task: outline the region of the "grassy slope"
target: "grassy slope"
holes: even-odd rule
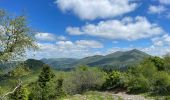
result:
[[[0,86],[3,91],[3,93],[5,93],[14,89],[14,88],[17,84],[17,81],[19,78],[15,78],[11,77],[10,79],[9,77],[3,80],[0,80]],[[22,80],[23,84],[26,85],[32,82],[34,82],[38,79],[39,73],[40,75],[41,70],[37,70],[36,72],[33,72],[20,78]],[[54,75],[55,73],[56,78],[63,77],[69,76],[66,74],[70,74],[68,73],[67,73],[60,71],[53,70]]]

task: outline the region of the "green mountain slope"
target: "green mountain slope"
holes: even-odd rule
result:
[[[114,53],[103,56],[102,55],[98,55],[82,58],[84,59],[79,59],[65,58],[49,59],[42,59],[43,62],[53,67],[53,68],[60,69],[69,69],[82,65],[96,66],[103,67],[107,66],[116,67],[114,66],[118,67],[122,67],[133,64],[136,64],[143,60],[145,58],[151,56],[146,53],[138,50],[137,49],[133,49],[133,50],[122,52],[123,51],[118,51]]]
[[[48,59],[42,59],[41,61],[47,64],[53,68],[57,69],[61,69],[68,70],[74,66],[78,60],[79,59],[67,58],[52,58]]]

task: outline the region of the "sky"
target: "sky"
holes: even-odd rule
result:
[[[162,56],[170,52],[170,0],[0,0],[0,9],[4,9],[8,12],[14,15],[19,15],[23,14],[26,15],[29,27],[35,30],[34,36],[37,42],[36,42],[40,49],[36,51],[27,51],[27,57],[30,58],[42,59],[43,58],[81,58],[94,55],[104,55],[118,51],[125,51],[133,49],[138,49],[152,55],[158,56]]]

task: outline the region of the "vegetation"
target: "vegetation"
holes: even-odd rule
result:
[[[18,86],[20,87],[15,90],[17,91],[14,91],[14,93],[10,95],[9,99],[10,98],[12,100],[28,100],[28,92],[27,88],[26,88],[21,85],[22,86]]]
[[[36,46],[32,37],[31,38],[31,33],[32,33],[26,22],[26,20],[25,16],[21,15],[22,16],[12,16],[10,15],[5,11],[1,9],[0,10],[0,46],[1,44],[0,51],[0,61],[7,61],[11,59],[15,59],[23,56],[26,50],[26,49],[35,48],[36,48]]]
[[[79,99],[87,99],[92,100],[97,99],[101,100],[105,99],[109,100],[118,99],[122,99],[114,95],[104,92],[110,90],[108,91],[122,90],[128,93],[136,94],[141,93],[146,93],[150,95],[165,96],[165,100],[170,98],[170,55],[166,55],[164,58],[150,56],[138,50],[135,49],[130,51],[124,52],[118,52],[104,56],[96,55],[97,56],[87,57],[79,60],[75,59],[57,59],[59,62],[62,61],[59,65],[64,67],[70,71],[57,71],[53,69],[39,60],[29,59],[16,66],[8,71],[8,73],[4,73],[4,70],[0,68],[0,99],[19,100],[44,100],[63,99],[69,97],[74,100]],[[0,63],[5,62],[12,60],[17,59],[23,56],[26,50],[30,48],[36,48],[36,45],[34,43],[34,39],[30,36],[31,32],[30,29],[26,23],[26,20],[24,16],[9,16],[4,10],[0,10]],[[70,70],[67,66],[72,65]],[[22,81],[18,83],[18,79]],[[64,61],[68,64],[63,64]],[[77,95],[79,93],[81,97]]]

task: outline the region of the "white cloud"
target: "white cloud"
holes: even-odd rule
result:
[[[170,4],[170,0],[159,0],[159,2],[163,4],[168,4],[166,5]]]
[[[88,47],[95,48],[103,48],[103,45],[99,42],[92,40],[78,40],[80,41],[76,41],[76,45],[79,47],[84,48]]]
[[[38,43],[38,45],[40,48],[40,50],[36,52],[32,53],[29,54],[34,54],[35,55],[34,58],[39,58],[37,59],[46,58],[69,58],[67,57],[79,58],[83,57],[97,54],[97,51],[94,50],[103,48],[103,44],[97,41],[91,40],[79,40],[74,42],[70,41],[59,41],[55,43],[57,44],[45,43]],[[28,55],[30,56],[32,55]]]
[[[40,41],[51,41],[62,40],[66,40],[66,37],[62,36],[57,36],[51,33],[36,33],[35,36],[36,39]]]
[[[156,46],[169,46],[170,48],[170,36],[167,34],[166,34],[161,37],[157,37],[152,39],[153,44]]]
[[[151,5],[149,8],[149,13],[154,14],[160,14],[165,11],[166,11],[166,8],[164,6],[158,5],[160,6]]]
[[[101,37],[111,39],[118,39],[131,40],[135,40],[139,39],[148,38],[155,36],[157,36],[164,33],[163,29],[159,26],[156,24],[149,22],[145,17],[141,17],[139,16],[135,18],[127,17],[121,20],[112,20],[102,21],[97,24],[98,25],[92,24],[88,24],[84,26],[80,27],[68,27],[66,30],[69,34],[74,35],[87,35]]]
[[[99,18],[108,18],[118,16],[132,11],[136,8],[137,4],[133,2],[131,1],[133,0],[56,0],[56,2],[55,2],[61,10],[65,12],[67,11],[71,11],[81,18],[81,19],[85,19],[92,20]]]

